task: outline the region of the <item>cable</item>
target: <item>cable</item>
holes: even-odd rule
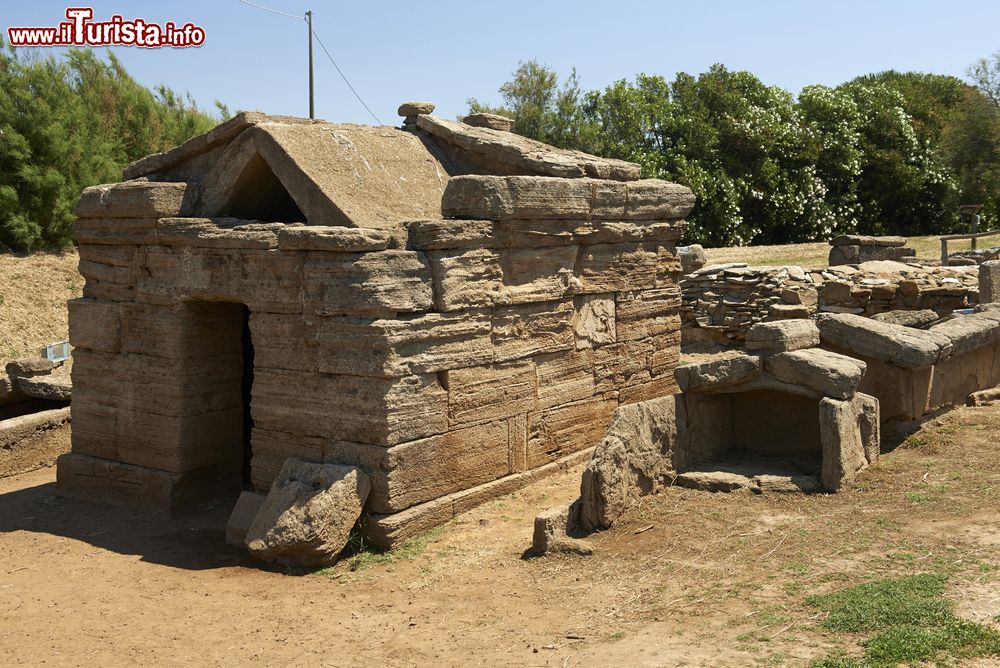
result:
[[[354,88],[323,43],[317,33],[313,29],[312,33],[316,40],[350,90],[361,104],[376,122],[378,125],[384,125],[372,111]]]
[[[384,125],[368,106],[355,89],[334,59],[316,32],[312,29],[312,34],[340,76],[359,102],[371,116],[378,125]],[[279,15],[297,19],[306,20],[306,16],[299,16],[289,13],[277,10],[246,0],[239,0],[237,1],[250,6]]]
[[[237,0],[240,2],[247,5],[266,11],[276,14],[296,19],[305,20],[305,16],[296,15],[277,10],[246,0]]]

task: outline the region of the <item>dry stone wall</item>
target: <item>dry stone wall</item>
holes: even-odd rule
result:
[[[954,310],[972,307],[979,302],[979,280],[977,267],[940,267],[888,261],[871,261],[856,266],[844,265],[820,269],[805,269],[798,267],[752,267],[738,263],[705,267],[682,278],[682,318],[685,341],[695,343],[742,344],[750,328],[758,322],[810,317],[821,312],[857,314],[868,316],[898,310],[917,311],[930,309],[944,317]]]

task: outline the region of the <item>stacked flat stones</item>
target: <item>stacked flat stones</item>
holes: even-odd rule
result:
[[[828,265],[833,266],[848,264],[859,264],[863,262],[884,260],[905,261],[916,256],[915,249],[905,247],[906,241],[905,237],[890,236],[844,235],[835,238],[829,242],[832,247],[829,256]]]
[[[750,327],[758,322],[810,317],[819,312],[844,313],[869,316],[892,311],[932,310],[944,317],[954,310],[971,307],[979,302],[979,277],[976,267],[938,267],[887,261],[863,263],[857,266],[843,265],[821,269],[803,269],[799,267],[751,267],[737,263],[705,267],[683,277],[681,313],[685,339],[718,343],[742,343]]]

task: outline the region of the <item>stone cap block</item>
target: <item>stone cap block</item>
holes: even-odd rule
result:
[[[927,331],[934,334],[946,336],[950,341],[952,346],[951,356],[961,355],[984,346],[990,345],[1000,340],[1000,322],[983,314],[969,314],[956,316],[944,322],[934,325]]]
[[[297,226],[293,227],[283,227],[277,230],[277,238],[279,247],[285,250],[310,250],[334,252],[365,252],[385,250],[389,247],[391,236],[388,232],[369,228],[354,228],[334,226]]]
[[[862,361],[847,356],[817,348],[779,353],[766,361],[766,370],[776,379],[787,383],[806,386],[815,390],[825,396],[840,399],[847,399],[854,395],[866,369],[866,364]]]
[[[710,391],[741,384],[754,378],[760,374],[762,369],[762,362],[760,356],[737,353],[710,359],[693,364],[678,367],[675,371],[675,377],[680,388],[683,392]]]
[[[503,221],[512,220],[572,219],[577,220],[680,220],[689,213],[695,202],[695,197],[689,189],[681,185],[653,179],[633,182],[616,182],[588,178],[568,179],[538,176],[496,176],[468,175],[450,178],[442,199],[442,211],[445,217]]]
[[[198,196],[198,185],[179,182],[160,182],[137,180],[118,183],[93,186],[84,189],[76,206],[75,213],[79,218],[154,218],[189,215],[193,212]]]
[[[776,352],[791,351],[818,346],[820,342],[820,334],[815,322],[809,319],[792,319],[776,322],[758,323],[752,326],[748,332],[745,341],[746,350],[764,352]]]
[[[507,132],[511,131],[515,123],[514,119],[500,115],[491,113],[475,113],[466,116],[463,120],[463,122],[474,127],[480,127]]]
[[[409,101],[401,104],[398,108],[397,112],[399,116],[405,117],[416,116],[424,114],[429,114],[433,112],[436,106],[433,102],[419,101]]]
[[[906,238],[899,236],[880,236],[858,235],[841,235],[829,241],[830,246],[853,246],[851,245],[864,246],[899,247],[906,245]]]
[[[449,144],[464,153],[463,157],[472,158],[482,169],[472,170],[490,173],[541,175],[571,178],[589,177],[619,181],[634,181],[641,177],[641,169],[639,164],[596,156],[578,151],[560,149],[516,134],[449,120],[430,115],[419,115],[417,119],[417,127],[441,142]]]
[[[852,314],[821,314],[816,318],[822,342],[860,355],[888,362],[904,368],[917,368],[928,367],[950,355],[952,343],[949,338],[940,334],[877,321]]]

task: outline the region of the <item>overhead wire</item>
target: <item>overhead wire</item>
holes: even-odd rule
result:
[[[238,0],[238,2],[266,11],[279,15],[302,20],[306,20],[304,16],[296,15],[278,10],[246,0]]]
[[[354,87],[346,75],[337,63],[315,30],[311,30],[312,35],[334,67],[341,78],[358,101],[379,126],[383,124],[380,120],[374,113]],[[293,14],[275,9],[247,0],[236,0],[239,2],[246,5],[278,15],[298,19],[305,21],[307,17]]]

